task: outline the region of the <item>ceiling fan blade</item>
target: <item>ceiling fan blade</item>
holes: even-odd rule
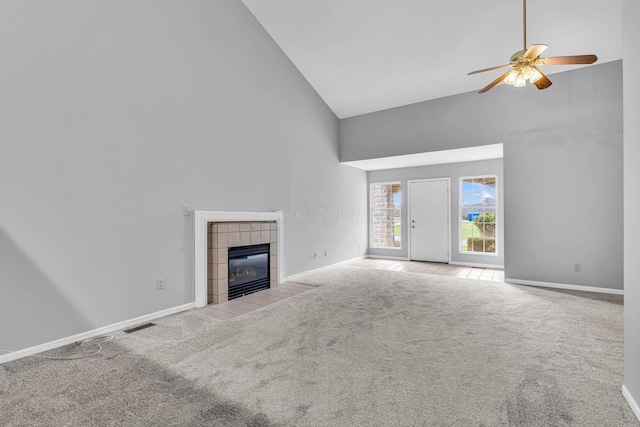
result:
[[[535,44],[530,46],[523,56],[523,58],[530,59],[534,59],[538,58],[541,53],[545,50],[547,49],[548,45],[540,44]]]
[[[504,80],[511,71],[512,70],[509,70],[482,89],[478,92],[480,94],[486,92]]]
[[[540,69],[534,66],[531,68],[534,68],[542,77],[535,81],[534,85],[540,90],[546,89],[552,85],[552,83],[545,74],[540,71]]]
[[[540,58],[542,65],[558,65],[581,64],[591,64],[597,61],[597,56],[592,54],[587,55],[563,56],[554,57]]]
[[[510,64],[505,64],[507,65],[503,65],[489,68],[473,71],[467,74],[467,75],[471,75],[488,71],[504,68],[509,67],[512,65]]]

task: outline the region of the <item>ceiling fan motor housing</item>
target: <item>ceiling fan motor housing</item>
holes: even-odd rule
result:
[[[523,56],[525,54],[526,50],[526,48],[515,53],[511,56],[510,61],[512,63],[517,62],[517,60]]]

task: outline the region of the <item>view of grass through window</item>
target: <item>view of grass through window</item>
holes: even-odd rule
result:
[[[371,209],[370,220],[371,230],[370,228],[371,238],[370,247],[375,248],[401,248],[401,187],[400,183],[385,183],[383,184],[371,184],[370,191]]]
[[[460,211],[460,251],[474,253],[496,253],[496,225],[497,203],[496,184],[498,179],[494,176],[490,177],[479,177],[461,178],[460,192],[461,196]]]

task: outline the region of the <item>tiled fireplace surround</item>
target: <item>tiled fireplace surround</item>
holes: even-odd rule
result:
[[[284,255],[284,213],[280,211],[261,211],[257,212],[243,211],[219,211],[193,210],[193,224],[194,262],[193,266],[194,282],[194,307],[198,308],[207,306],[209,297],[208,282],[208,276],[209,264],[208,257],[209,223],[275,223],[277,239],[276,250],[277,266],[276,285],[284,283],[285,260]],[[271,279],[275,278],[271,274]],[[211,295],[213,301],[213,291]]]
[[[270,244],[270,284],[272,288],[277,286],[279,274],[278,267],[278,238],[277,223],[273,221],[254,221],[250,222],[208,222],[207,230],[207,304],[216,304],[228,301],[228,249],[232,247],[265,244]]]

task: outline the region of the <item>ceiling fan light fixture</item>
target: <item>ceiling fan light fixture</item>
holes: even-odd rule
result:
[[[518,73],[516,69],[512,69],[504,80],[504,83],[508,85],[514,85]]]
[[[522,74],[525,80],[529,80],[535,76],[536,72],[532,67],[528,66],[523,66],[522,69]]]
[[[519,72],[517,76],[513,85],[515,87],[522,87],[526,86],[526,80],[522,74],[522,73]]]
[[[532,84],[539,80],[541,77],[542,79],[542,74],[538,71],[537,70],[533,70],[533,74],[532,75],[529,79],[530,83],[532,83]]]
[[[472,71],[468,75],[511,67],[511,70],[507,71],[477,92],[480,94],[484,93],[501,83],[518,87],[525,87],[528,81],[533,84],[540,90],[549,88],[553,83],[539,70],[537,66],[544,65],[553,65],[592,64],[598,60],[597,56],[593,54],[584,55],[562,56],[540,58],[540,55],[549,47],[545,44],[533,44],[527,48],[526,38],[526,0],[522,0],[523,4],[523,49],[517,52],[512,55],[508,64]]]

